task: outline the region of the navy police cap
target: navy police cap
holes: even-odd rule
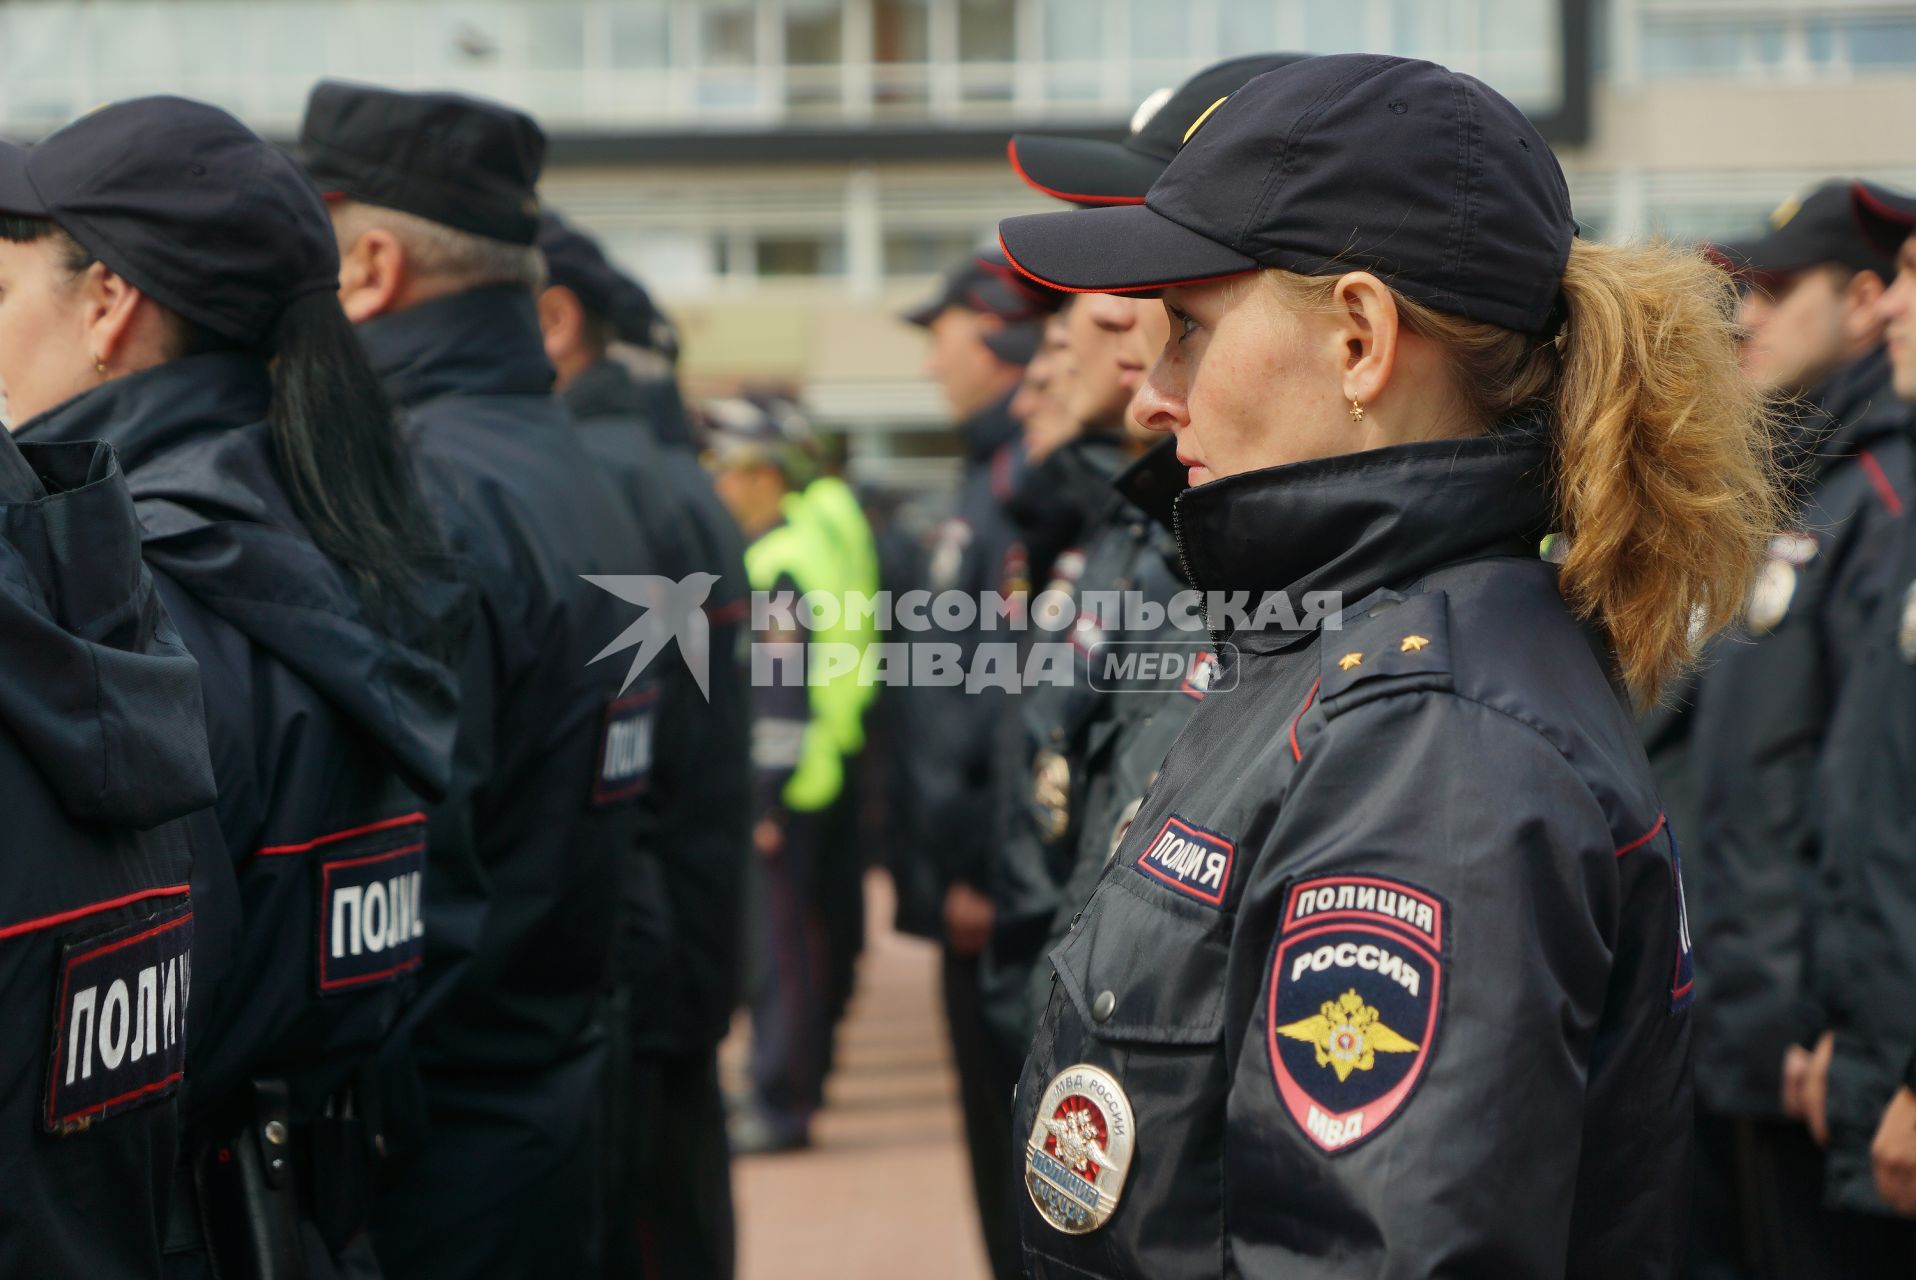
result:
[[[543,164],[546,136],[528,115],[503,105],[446,92],[403,92],[327,79],[312,90],[296,147],[312,178],[326,194],[402,211],[475,235],[516,244],[533,245],[540,229],[536,186]]]
[[[550,283],[571,290],[586,311],[611,324],[617,340],[676,359],[678,352],[677,329],[658,307],[643,286],[613,265],[597,242],[548,208],[542,213],[538,244],[547,261]]]
[[[1853,185],[1851,193],[1853,212],[1862,230],[1876,249],[1893,260],[1899,253],[1905,241],[1916,232],[1916,196],[1866,181],[1858,181]]]
[[[1728,263],[1733,273],[1775,280],[1815,266],[1830,264],[1853,270],[1871,270],[1886,281],[1895,273],[1890,254],[1877,246],[1852,208],[1852,181],[1836,180],[1824,183],[1800,198],[1787,201],[1770,215],[1770,229],[1760,237],[1724,242],[1714,247],[1717,256]]]
[[[1138,204],[1177,153],[1189,129],[1209,108],[1257,76],[1308,57],[1300,53],[1274,53],[1235,57],[1205,67],[1173,91],[1159,90],[1163,100],[1152,109],[1141,108],[1133,127],[1123,141],[1039,134],[1016,134],[1008,144],[1008,159],[1020,178],[1036,190],[1081,205]]]
[[[168,309],[229,340],[248,345],[266,345],[282,311],[297,296],[338,288],[338,251],[329,216],[319,194],[293,161],[220,108],[175,96],[130,99],[103,107],[59,129],[28,149],[0,142],[0,212],[51,220],[102,263]]]
[[[1562,170],[1542,137],[1518,108],[1481,82],[1430,62],[1356,53],[1308,58],[1256,78],[1194,122],[1184,144],[1140,205],[1022,216],[1001,222],[1001,243],[1017,268],[1052,287],[1080,292],[1145,293],[1274,267],[1312,276],[1370,269],[1406,296],[1437,310],[1525,333],[1545,333],[1552,325],[1575,226]]]

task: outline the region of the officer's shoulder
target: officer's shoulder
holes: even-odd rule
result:
[[[1432,590],[1407,595],[1388,591],[1340,615],[1337,628],[1325,628],[1320,646],[1320,667],[1316,701],[1329,719],[1377,698],[1422,690],[1451,690],[1454,686],[1451,656],[1449,599],[1444,591]]]

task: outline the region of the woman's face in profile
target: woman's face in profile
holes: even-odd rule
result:
[[[89,388],[96,380],[86,348],[88,334],[82,288],[60,262],[61,237],[49,236],[28,243],[0,240],[0,393],[5,397],[8,422],[15,427]]]
[[[1171,331],[1132,405],[1132,414],[1141,427],[1175,434],[1178,456],[1194,485],[1234,474],[1349,451],[1347,408],[1340,393],[1345,347],[1334,315],[1295,311],[1284,305],[1282,294],[1257,274],[1167,290],[1162,301]]]

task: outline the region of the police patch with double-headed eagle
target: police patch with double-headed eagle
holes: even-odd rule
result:
[[[1268,1018],[1269,1049],[1277,1092],[1287,1112],[1312,1142],[1327,1153],[1349,1150],[1375,1134],[1399,1112],[1420,1080],[1436,1040],[1447,957],[1446,906],[1437,895],[1402,881],[1377,875],[1337,875],[1304,880],[1292,886],[1286,902],[1271,973]]]

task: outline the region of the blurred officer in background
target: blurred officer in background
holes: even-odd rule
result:
[[[749,605],[740,532],[690,449],[660,443],[659,416],[681,416],[683,409],[644,387],[612,350],[621,345],[663,362],[674,345],[671,328],[640,285],[615,269],[595,242],[548,209],[539,236],[551,280],[538,306],[547,354],[558,373],[557,387],[596,465],[607,468],[670,578],[712,580],[704,602],[710,663],[702,685],[686,662],[673,659],[660,674],[655,753],[650,776],[657,819],[656,838],[627,853],[615,967],[607,1145],[607,1275],[719,1277],[733,1273],[733,1217],[717,1050],[737,1002],[744,880],[750,839],[749,692],[739,639]]]
[[[1011,1192],[1008,1161],[1009,1083],[983,1022],[978,970],[993,925],[988,883],[992,822],[980,820],[991,802],[992,760],[1002,690],[967,691],[957,686],[910,686],[901,700],[912,773],[908,786],[906,860],[893,867],[899,930],[938,941],[943,948],[941,981],[958,1077],[973,1180],[996,1276],[1016,1276],[1016,1245],[1002,1209]],[[1018,423],[1008,409],[1056,301],[1047,291],[1021,284],[995,248],[969,257],[949,271],[936,294],[903,318],[928,332],[927,371],[939,387],[964,440],[964,469],[953,513],[935,528],[927,552],[927,588],[932,594],[957,591],[978,603],[988,591],[1021,598],[1030,587],[1027,557],[1007,508],[1023,466]],[[1001,627],[988,634],[981,624],[957,635],[941,631],[925,638],[957,646],[965,670],[981,643],[1002,643],[1017,638]]]
[[[807,591],[829,591],[830,569],[821,565],[818,544],[786,516],[787,502],[805,465],[802,442],[788,433],[794,419],[772,414],[750,400],[730,399],[706,405],[707,440],[717,489],[748,541],[746,567],[753,591],[777,595],[754,621],[752,754],[754,795],[751,806],[754,852],[747,949],[752,1030],[750,1102],[733,1119],[731,1138],[735,1155],[789,1150],[809,1144],[811,1117],[821,1104],[830,1028],[824,931],[819,915],[818,881],[831,808],[842,791],[843,763],[826,685],[809,681],[807,644],[816,636],[795,601]]]
[[[1697,255],[1578,242],[1561,169],[1519,109],[1478,82],[1423,61],[1346,54],[1308,59],[1253,79],[1203,121],[1139,206],[1010,218],[1000,228],[1011,260],[1057,287],[1164,291],[1173,337],[1137,399],[1143,424],[1174,434],[1192,486],[1176,503],[1179,544],[1196,588],[1250,593],[1257,616],[1210,618],[1236,646],[1236,688],[1201,701],[1053,965],[1059,974],[1017,1094],[1027,1192],[1022,1228],[1031,1275],[1675,1275],[1680,1260],[1689,1167],[1688,956],[1676,860],[1627,708],[1626,689],[1651,698],[1692,642],[1732,618],[1772,529],[1765,420],[1735,365],[1724,278]],[[1538,558],[1538,537],[1554,524],[1571,539],[1562,569]]]
[[[0,1007],[13,1030],[0,1054],[1,1114],[11,1138],[0,1179],[0,1273],[137,1280],[160,1275],[180,1133],[179,1101],[189,1036],[204,1025],[188,1000],[196,957],[210,973],[219,964],[219,927],[196,939],[200,904],[188,890],[195,864],[224,860],[208,813],[215,794],[201,712],[199,679],[139,559],[140,531],[112,448],[90,443],[16,445],[0,431],[0,799],[8,830],[7,871],[0,879]],[[5,358],[28,347],[47,316],[30,278],[46,270],[34,246],[5,238],[0,249],[0,390],[32,409],[37,370]],[[0,154],[0,202],[19,203],[21,170],[17,154]]]
[[[1792,524],[1772,541],[1741,627],[1714,646],[1695,683],[1690,759],[1699,806],[1692,829],[1679,829],[1697,953],[1696,1056],[1698,1163],[1691,1269],[1698,1276],[1856,1276],[1871,1267],[1870,1222],[1822,1211],[1823,1158],[1813,1140],[1786,1112],[1786,1092],[1797,1086],[1819,1027],[1813,1024],[1809,987],[1811,910],[1823,846],[1819,775],[1830,721],[1879,604],[1911,488],[1909,412],[1893,393],[1879,304],[1893,265],[1864,235],[1851,213],[1849,181],[1829,182],[1776,211],[1769,234],[1718,249],[1747,283],[1739,308],[1743,371],[1766,394],[1791,398],[1778,462],[1791,480]]]
[[[365,1235],[378,1174],[379,1110],[371,1064],[402,1006],[421,955],[417,905],[428,839],[422,805],[443,796],[450,776],[457,693],[445,662],[466,628],[465,594],[448,581],[437,534],[388,408],[334,292],[339,259],[323,201],[293,163],[223,111],[179,98],[145,98],[103,107],[23,153],[7,154],[17,180],[0,195],[10,256],[41,262],[7,291],[8,306],[43,310],[35,342],[9,344],[0,358],[32,362],[31,374],[6,374],[23,439],[55,443],[102,438],[117,447],[142,518],[143,554],[202,676],[221,832],[237,873],[242,913],[236,964],[191,1052],[190,1126],[176,1182],[167,1274],[332,1274],[369,1254]]]
[[[433,849],[476,855],[480,875],[431,874],[424,906],[427,947],[421,997],[395,1041],[385,1076],[393,1137],[405,1150],[375,1223],[375,1245],[388,1272],[409,1277],[587,1275],[596,1265],[595,1156],[605,1059],[602,1017],[622,869],[650,826],[648,783],[658,667],[682,659],[667,652],[635,684],[615,645],[635,611],[588,578],[657,573],[655,555],[552,391],[535,296],[544,283],[535,192],[545,138],[525,115],[453,94],[409,94],[326,81],[313,92],[299,138],[300,154],[330,203],[341,254],[339,295],[389,396],[404,413],[413,454],[453,547],[479,594],[481,622],[463,656],[458,754],[451,797],[433,812]]]
[[[1876,1263],[1855,1275],[1907,1275],[1916,1248],[1916,1110],[1916,807],[1916,740],[1916,531],[1906,519],[1896,531],[1898,543],[1881,602],[1831,726],[1821,779],[1827,805],[1825,888],[1812,945],[1813,975],[1821,1035],[1803,1088],[1803,1109],[1811,1131],[1828,1149],[1824,1200],[1875,1243]],[[1893,257],[1896,273],[1881,302],[1895,396],[1916,403],[1916,197],[1860,182],[1854,190],[1854,210],[1877,249]]]
[[[1128,684],[1123,698],[1106,697],[1121,685],[1104,671],[1114,656],[1171,651],[1194,661],[1205,656],[1197,635],[1178,632],[1168,614],[1157,627],[1141,628],[1123,612],[1101,617],[1100,598],[1116,593],[1163,612],[1181,586],[1169,533],[1140,510],[1130,491],[1164,476],[1183,487],[1170,441],[1159,441],[1153,459],[1140,457],[1156,438],[1131,420],[1130,401],[1169,337],[1169,321],[1159,300],[1094,294],[1080,296],[1063,312],[1073,376],[1063,409],[1083,434],[1058,455],[1082,459],[1085,484],[1052,483],[1051,491],[1076,497],[1056,505],[1078,510],[1079,570],[1069,587],[1055,574],[1046,589],[1074,593],[1078,616],[1070,637],[1075,661],[1071,682],[1028,689],[1014,712],[1021,729],[1009,758],[999,816],[1005,825],[997,843],[996,926],[986,962],[988,1013],[1016,1071],[1030,1042],[1049,981],[1043,957],[1055,940],[1056,922],[1083,900],[1066,901],[1083,849],[1096,850],[1091,867],[1101,868],[1113,825],[1109,771],[1139,727],[1162,714],[1167,735],[1158,742],[1159,760],[1189,708],[1203,696],[1202,679],[1178,679],[1162,690]],[[1039,135],[1016,135],[1007,148],[1014,170],[1031,187],[1085,207],[1139,202],[1205,110],[1255,76],[1298,60],[1299,55],[1275,54],[1231,59],[1206,68],[1177,88],[1147,97],[1122,141]],[[1086,840],[1085,801],[1097,789],[1096,839]],[[1126,783],[1118,811],[1143,793]],[[1099,748],[1096,766],[1089,759],[1094,741]]]
[[[812,548],[809,557],[814,589],[828,592],[840,602],[836,617],[827,618],[815,640],[838,647],[842,658],[862,660],[876,638],[875,615],[859,606],[879,590],[878,555],[871,527],[850,484],[825,467],[826,449],[793,397],[778,392],[748,392],[746,397],[779,422],[780,430],[800,448],[792,489],[780,505],[783,517]],[[858,832],[860,759],[865,747],[865,721],[881,685],[861,679],[859,666],[833,671],[824,688],[825,712],[837,740],[842,763],[842,786],[824,822],[816,887],[825,948],[825,996],[829,1026],[835,1029],[850,1002],[865,931],[864,890],[865,856]],[[825,1049],[828,1072],[835,1038],[828,1033]]]

